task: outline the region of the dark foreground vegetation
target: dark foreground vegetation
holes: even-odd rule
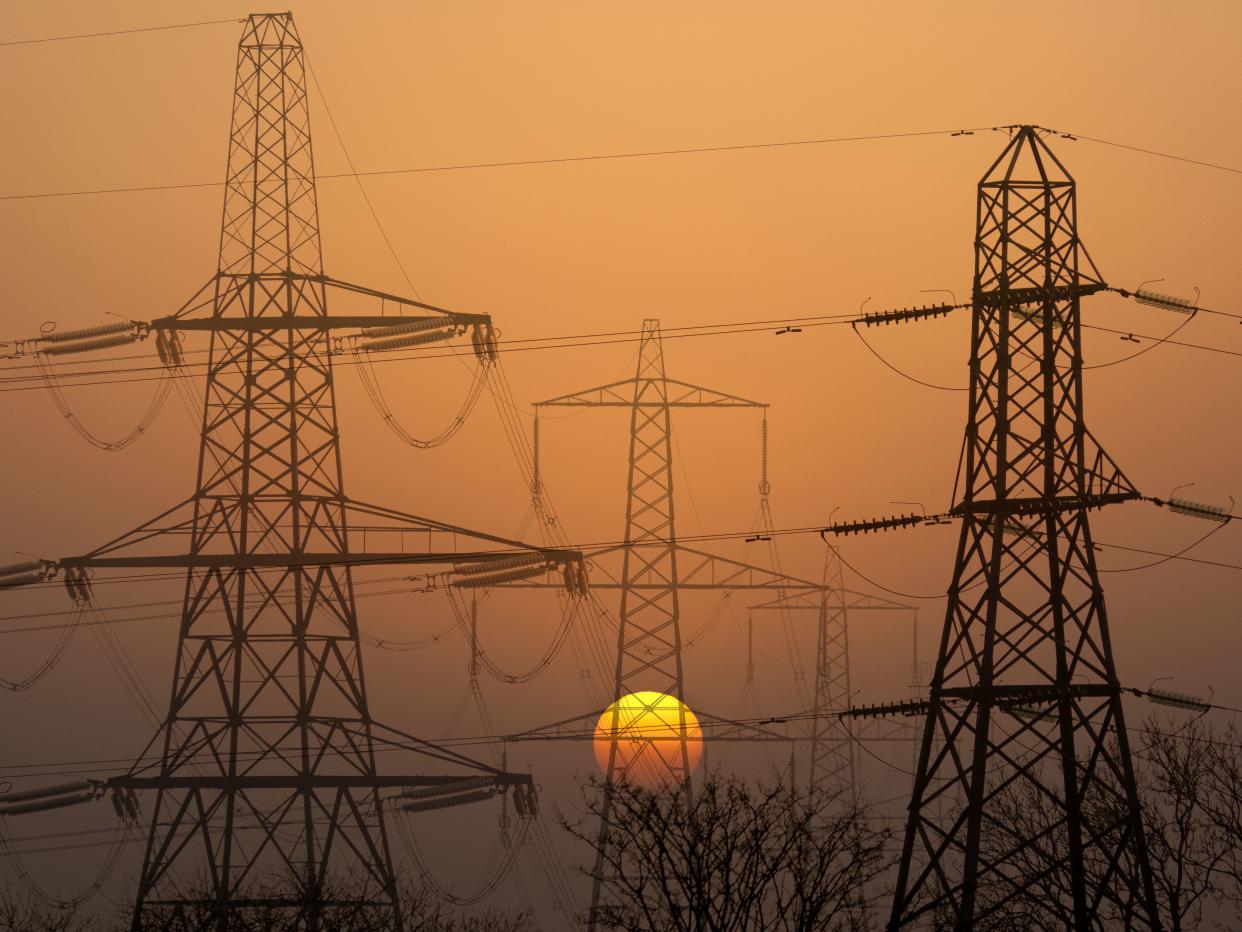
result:
[[[601,844],[597,829],[603,798],[599,785],[585,787],[585,813],[561,819],[564,827],[589,848],[592,868],[597,854],[603,863],[602,909],[596,916],[600,928],[620,932],[841,932],[882,928],[898,838],[866,809],[829,793],[808,793],[782,785],[764,786],[721,775],[708,775],[689,802],[680,794],[659,794],[625,786],[614,797],[612,828]],[[1200,720],[1175,726],[1151,721],[1133,745],[1159,907],[1167,930],[1237,927],[1226,918],[1242,913],[1242,735],[1234,724],[1214,728]],[[35,901],[20,885],[0,885],[0,932],[111,932],[130,929],[125,908],[64,910]],[[511,910],[458,910],[433,891],[407,884],[403,896],[408,932],[532,932],[538,928],[532,916]],[[369,932],[387,929],[386,921],[337,909],[326,917],[309,896],[295,912],[230,918],[226,932]],[[1049,903],[1063,902],[1070,883],[1062,857],[1031,861],[1025,895],[1046,911]],[[1016,787],[1003,794],[999,816],[1024,833],[1039,830],[1046,811],[1035,792]],[[990,932],[1031,929],[1023,898],[984,888],[979,896],[1007,902],[987,927]],[[1133,900],[1123,897],[1100,905],[1102,928],[1126,928],[1133,917]],[[207,910],[173,926],[171,932],[218,929]],[[1133,876],[1134,865],[1122,864],[1122,878]]]
[[[316,898],[340,902],[339,892],[360,899],[366,891],[345,884],[340,891],[325,891],[321,898],[301,897],[294,908],[264,909],[229,916],[222,927],[207,904],[193,914],[167,922],[154,920],[143,928],[165,932],[347,932],[390,932],[390,920],[377,918],[361,908],[317,905]],[[517,911],[456,908],[432,888],[403,883],[401,897],[407,932],[535,932],[538,928],[528,913]],[[132,914],[128,907],[119,907],[109,915],[82,916],[78,910],[67,910],[45,903],[10,885],[0,890],[0,932],[131,932]],[[278,885],[268,889],[254,892],[289,899]]]
[[[806,793],[784,785],[763,786],[711,774],[688,801],[681,795],[660,794],[623,786],[614,795],[611,829],[601,840],[598,829],[603,793],[599,786],[587,794],[587,817],[565,827],[602,857],[603,897],[596,918],[602,928],[624,930],[830,930],[840,932],[867,927],[866,889],[886,870],[889,831],[875,826],[864,810],[831,793]]]

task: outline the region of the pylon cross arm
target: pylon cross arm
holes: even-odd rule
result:
[[[768,408],[767,404],[674,379],[645,377],[622,380],[537,402],[536,407],[551,406],[616,407],[652,409],[687,407]],[[663,441],[662,435],[651,442],[658,443]]]
[[[454,562],[484,562],[507,559],[525,553],[541,553],[553,562],[580,561],[584,554],[572,549],[542,547],[338,496],[303,496],[297,499],[275,494],[271,496],[252,495],[246,500],[233,495],[184,501],[128,532],[82,555],[66,557],[57,562],[64,568],[147,567],[232,568],[352,565],[432,564]],[[184,533],[195,530],[206,540],[203,528],[208,517],[219,512],[223,521],[232,521],[240,509],[249,508],[253,518],[272,524],[275,519],[269,509],[278,507],[285,516],[297,507],[314,517],[318,528],[334,528],[362,544],[356,551],[345,548],[331,552],[233,553],[192,552],[187,554],[133,553],[141,545],[171,533]],[[390,546],[368,548],[371,535]]]
[[[462,775],[392,774],[375,775],[359,774],[340,775],[318,774],[317,775],[275,776],[248,775],[230,776],[162,776],[144,777],[125,775],[111,778],[105,782],[106,788],[148,789],[237,790],[276,789],[302,790],[351,788],[374,790],[392,788],[436,787],[451,785],[462,780]],[[532,774],[495,770],[477,762],[478,769],[485,771],[498,787],[533,786]]]
[[[367,314],[341,315],[284,313],[267,316],[230,317],[226,316],[199,316],[216,308],[218,290],[220,304],[227,306],[230,294],[239,298],[248,286],[256,286],[272,297],[272,292],[292,288],[301,294],[307,291],[330,291],[377,300],[384,306],[392,305],[401,310],[408,309],[425,312],[431,317],[444,319],[445,323],[461,326],[490,325],[492,321],[490,314],[461,312],[320,274],[306,274],[287,271],[237,273],[221,272],[211,279],[175,313],[152,320],[149,326],[154,330],[191,331],[294,329],[326,330],[391,326],[413,318],[404,318],[398,314]]]

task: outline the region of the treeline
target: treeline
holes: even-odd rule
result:
[[[857,932],[884,927],[899,837],[867,807],[850,804],[842,795],[752,782],[710,773],[691,797],[624,786],[614,790],[609,831],[601,838],[598,829],[605,789],[595,782],[584,788],[581,814],[561,817],[562,826],[590,850],[584,873],[593,874],[598,856],[602,886],[597,928],[619,932]],[[1164,928],[1173,932],[1197,928],[1208,917],[1234,916],[1242,907],[1242,735],[1234,724],[1212,727],[1203,718],[1176,726],[1152,719],[1132,744],[1157,902]],[[1026,848],[1019,879],[994,877],[978,891],[979,902],[993,908],[989,920],[975,929],[1002,932],[1072,924],[1069,869],[1057,826],[1037,784],[1020,780],[997,783],[992,828],[985,838],[983,856],[1000,855],[1013,838],[1046,839]],[[367,932],[390,929],[390,919],[339,905],[349,898],[321,890],[297,907],[229,916],[223,926],[208,906],[159,928],[172,932],[304,932]],[[500,910],[461,912],[431,890],[407,884],[402,897],[408,932],[534,932],[538,927],[531,913]],[[16,887],[0,890],[0,932],[108,932],[131,928],[123,909],[111,917],[85,916],[44,906]],[[1137,861],[1132,856],[1114,864],[1088,864],[1089,879],[1114,892],[1096,906],[1100,928],[1127,928],[1136,923],[1142,902]],[[1123,795],[1105,791],[1082,808],[1087,827],[1116,825]],[[359,900],[357,889],[342,891]]]

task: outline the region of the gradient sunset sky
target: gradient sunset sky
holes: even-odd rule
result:
[[[449,309],[491,313],[507,340],[635,329],[649,316],[670,327],[918,305],[970,293],[976,182],[1007,140],[987,127],[1023,122],[1242,169],[1237,3],[952,4],[456,2],[294,5],[292,12],[350,157],[360,171],[972,128],[975,134],[370,177],[365,188],[420,298]],[[966,411],[964,392],[923,388],[885,369],[844,326],[776,337],[769,332],[665,342],[669,376],[770,403],[772,500],[778,528],[905,511],[894,499],[948,507]],[[0,195],[219,181],[223,172],[239,23],[159,33],[0,47],[5,122]],[[1,339],[32,337],[46,320],[67,328],[171,313],[215,271],[222,189],[218,188],[0,201]],[[5,437],[0,562],[81,553],[181,500],[193,490],[198,425],[172,404],[141,443],[118,455],[88,449],[63,423],[45,392],[0,386]],[[1108,282],[1127,289],[1160,277],[1159,289],[1242,314],[1236,223],[1242,209],[1242,176],[1080,139],[1049,141],[1077,181],[1081,238]],[[1139,489],[1220,504],[1242,494],[1237,388],[1242,357],[1168,346],[1085,377],[1087,425]],[[1242,707],[1238,570],[1175,561],[1129,573],[1157,558],[1108,548],[1099,553],[1122,684],[1161,685]],[[347,490],[357,498],[508,536],[518,533],[529,497],[488,403],[449,446],[424,453],[394,439],[347,368],[337,387]],[[138,754],[152,733],[85,632],[59,668],[30,693],[0,695],[0,765],[121,758]],[[751,411],[693,411],[675,416],[679,530],[684,534],[749,531],[757,508],[759,416]],[[543,423],[544,473],[572,539],[613,541],[623,531],[628,415],[594,410]],[[480,733],[468,711],[452,721],[465,685],[466,646],[455,636],[425,650],[365,656],[375,716],[428,737]],[[8,2],[0,41],[229,18],[247,9],[207,2]],[[327,273],[404,295],[411,291],[351,178],[322,181],[318,192]],[[947,587],[957,529],[939,526],[845,541],[845,558],[874,581],[908,594],[933,596]],[[520,405],[633,374],[635,343],[511,354],[505,365]],[[686,656],[688,703],[720,715],[750,714],[742,703],[745,603],[736,602]],[[869,331],[870,342],[899,369],[948,389],[966,386],[967,318]],[[911,657],[910,614],[853,622],[854,685],[861,703],[905,696]],[[434,434],[455,411],[470,377],[454,361],[379,366],[392,407],[419,433]],[[528,688],[484,682],[502,732],[591,711],[569,652]],[[506,668],[523,669],[540,655],[558,621],[552,600],[497,601],[484,623],[488,653]],[[1210,526],[1138,503],[1092,517],[1098,540],[1172,554]],[[449,622],[442,598],[402,595],[360,603],[362,627],[382,638],[415,639]],[[549,802],[573,806],[572,775],[595,772],[590,746],[512,749],[509,766],[534,769]],[[153,695],[167,697],[176,621],[154,619],[115,626]],[[74,410],[104,433],[122,433],[138,420],[151,384],[75,389]],[[755,637],[763,712],[794,711],[798,704],[783,634],[770,625]],[[1182,318],[1105,294],[1084,301],[1084,321],[1137,334],[1167,334]],[[0,675],[15,679],[41,661],[55,633],[5,633],[31,621],[0,619]],[[1200,314],[1177,338],[1242,354],[1239,321]],[[318,93],[312,91],[312,125],[320,174],[348,169]],[[814,535],[781,542],[786,570],[815,578],[824,554]],[[1242,566],[1242,529],[1230,525],[1188,555]],[[176,586],[101,586],[104,606],[174,599]],[[3,617],[65,610],[63,592],[0,598]],[[944,600],[916,597],[923,660],[940,631]],[[1086,335],[1086,363],[1106,363],[1134,351],[1114,333]],[[83,828],[81,817],[10,825],[15,836]],[[898,766],[875,775],[890,796],[909,787]],[[83,848],[65,861],[85,876],[102,852]],[[757,749],[719,759],[760,770],[770,765]],[[690,601],[684,626],[693,632],[713,603]],[[814,642],[809,619],[797,637],[808,671]],[[908,768],[908,747],[876,752]],[[472,851],[444,868],[470,875]],[[54,854],[31,861],[50,878]],[[852,588],[880,591],[847,571]]]

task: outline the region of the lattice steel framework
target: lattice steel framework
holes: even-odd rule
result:
[[[648,318],[643,324],[635,378],[543,401],[539,406],[628,407],[631,411],[629,460],[616,671],[612,694],[613,701],[640,690],[673,696],[679,700],[678,745],[673,754],[663,753],[654,741],[624,761],[618,757],[618,713],[615,709],[605,782],[601,837],[607,837],[614,787],[632,771],[642,774],[641,783],[654,780],[689,791],[690,770],[686,732],[679,598],[678,548],[675,530],[670,423],[672,408],[766,408],[765,404],[667,378],[659,322]],[[589,923],[594,928],[601,896],[603,863],[597,859]]]
[[[855,764],[855,740],[851,732],[853,721],[836,713],[849,708],[851,699],[848,637],[848,621],[840,558],[835,548],[829,545],[826,556],[818,621],[814,697],[810,759],[809,786],[816,787],[822,784],[846,787],[852,800],[857,798]]]
[[[375,911],[396,922],[395,874],[384,825],[368,818],[377,801],[371,787],[311,788],[317,776],[333,773],[376,777],[349,567],[292,567],[262,573],[246,567],[189,570],[163,757],[166,778],[200,769],[232,781],[244,775],[288,768],[287,786],[271,790],[239,785],[159,791],[137,898],[135,927],[154,914],[183,911],[188,891],[178,890],[169,873],[199,836],[208,855],[210,896],[234,909],[263,894],[248,888],[267,867],[258,856],[270,846],[307,891],[321,890],[329,875],[355,876],[371,889]],[[334,390],[325,330],[220,330],[212,334],[190,552],[197,554],[348,552]],[[256,318],[327,314],[324,287],[305,277],[323,274],[303,50],[290,16],[249,16],[239,47],[213,317]],[[247,851],[235,823],[252,820],[265,826],[263,841]],[[281,710],[259,717],[247,710],[273,701]]]
[[[675,531],[670,416],[672,408],[766,408],[764,404],[667,378],[658,319],[644,320],[635,378],[543,401],[538,406],[628,407],[631,411],[629,460],[616,673],[612,691],[614,700],[636,691],[649,691],[684,699],[679,600],[678,548]],[[649,778],[656,775],[675,787],[683,785],[690,775],[685,741],[669,760],[653,747],[650,753],[632,755],[628,767],[643,767]],[[625,775],[617,760],[617,742],[612,743],[606,780],[609,785]]]
[[[928,923],[938,928],[1056,928],[1157,927],[1158,920],[1122,711],[1121,697],[1087,514],[1093,508],[1140,497],[1086,429],[1083,418],[1080,298],[1106,287],[1077,236],[1075,183],[1033,126],[1015,128],[1012,139],[979,183],[968,416],[960,500],[953,509],[963,522],[943,635],[930,688],[929,708],[889,926],[890,930]]]
[[[851,707],[849,639],[849,612],[878,610],[910,610],[909,606],[874,596],[857,593],[844,588],[841,558],[836,548],[828,545],[821,588],[812,592],[798,592],[751,606],[750,611],[777,610],[783,613],[814,612],[817,619],[817,634],[807,785],[810,790],[822,790],[832,793],[843,791],[851,803],[859,799],[856,749],[863,742],[910,742],[913,729],[899,720],[869,718],[861,719],[841,714]]]
[[[328,316],[328,289],[343,289],[349,299],[382,298],[429,313],[441,327],[486,326],[486,316],[462,315],[329,279],[322,268],[303,50],[289,13],[249,16],[239,47],[217,275],[179,313],[151,324],[164,331],[208,331],[211,336],[196,487],[193,498],[89,554],[60,561],[65,568],[183,568],[186,574],[179,640],[158,775],[139,770],[111,783],[156,792],[132,927],[235,929],[239,921],[313,929],[343,922],[351,927],[403,928],[380,791],[385,787],[453,785],[450,777],[378,773],[373,742],[378,728],[443,763],[489,774],[495,790],[529,782],[374,723],[367,705],[351,568],[358,565],[495,561],[529,549],[518,543],[354,501],[344,494],[329,331],[336,328],[385,327],[400,321],[380,315]],[[372,551],[351,541],[360,524],[389,549]],[[542,550],[551,564],[566,553]]]

